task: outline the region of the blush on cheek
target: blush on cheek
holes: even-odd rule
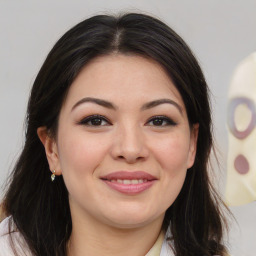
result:
[[[186,165],[188,157],[188,150],[184,150],[185,146],[180,143],[170,143],[167,142],[163,144],[154,152],[157,152],[158,162],[162,164],[163,169],[173,171],[173,172],[178,171],[182,169],[186,169]]]
[[[106,149],[102,146],[99,147],[100,143],[96,140],[92,140],[84,138],[83,141],[72,140],[72,139],[66,139],[61,145],[60,157],[61,161],[61,165],[63,169],[63,172],[68,172],[68,175],[76,176],[76,180],[83,180],[90,175],[96,170],[98,166],[103,160],[106,153]]]

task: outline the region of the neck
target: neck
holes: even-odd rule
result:
[[[81,255],[95,256],[101,255],[108,256],[115,256],[119,255],[126,256],[145,256],[157,240],[160,232],[163,219],[163,215],[162,217],[144,226],[135,228],[118,228],[108,225],[103,225],[95,220],[93,217],[87,216],[81,219],[73,218],[76,216],[72,216],[72,231],[68,247],[68,256],[83,256]]]

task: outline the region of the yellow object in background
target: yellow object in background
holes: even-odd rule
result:
[[[255,52],[242,61],[235,71],[229,90],[228,99],[228,138],[229,142],[228,147],[227,177],[226,198],[227,205],[236,206],[252,202],[252,201],[256,200],[256,52]]]

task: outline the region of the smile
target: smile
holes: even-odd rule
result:
[[[121,193],[129,195],[135,195],[140,193],[150,188],[154,183],[157,179],[157,178],[145,172],[139,171],[134,172],[124,171],[119,171],[117,172],[111,173],[105,176],[101,177],[101,180],[106,184],[112,189]]]
[[[130,185],[131,184],[141,184],[147,182],[147,180],[139,179],[140,180],[136,179],[130,180],[127,179],[123,180],[119,179],[115,180],[113,179],[109,181],[115,183]]]

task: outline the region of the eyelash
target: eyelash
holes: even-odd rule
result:
[[[96,127],[112,125],[112,123],[105,117],[101,115],[92,115],[90,116],[89,116],[80,121],[79,124],[88,126],[92,126]],[[161,127],[170,126],[174,126],[178,124],[171,119],[165,116],[153,116],[146,122],[147,126],[150,122],[158,121],[159,122],[160,120],[160,125],[156,124],[155,125],[153,124],[149,126],[152,126]],[[99,124],[92,124],[93,120],[94,122],[95,120],[99,121]],[[102,122],[106,122],[106,124],[102,125]],[[165,123],[163,126],[163,122]]]
[[[160,125],[156,125],[156,124],[152,126],[164,127],[167,126],[175,126],[178,124],[171,119],[165,116],[155,116],[151,118],[147,121],[147,124],[154,121],[158,120],[159,122],[159,119],[161,123]],[[162,125],[163,122],[165,122],[165,125]]]
[[[90,116],[89,116],[83,119],[79,122],[79,124],[88,126],[104,126],[111,125],[111,122],[105,117],[101,115],[92,115]],[[100,122],[100,124],[98,125],[93,125],[92,122],[94,120],[96,120],[97,118]],[[108,124],[103,125],[101,124],[103,120],[104,121]],[[88,123],[91,122],[90,124]]]

